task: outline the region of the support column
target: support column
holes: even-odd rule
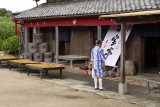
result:
[[[29,28],[25,27],[25,47],[24,45],[25,49],[25,53],[29,52],[28,51],[28,44],[29,40],[28,42],[29,38],[28,40],[29,36],[28,38],[29,34]]]
[[[101,26],[97,26],[97,32],[98,38],[96,39],[101,40],[101,33],[102,35],[101,31],[102,33]]]
[[[17,21],[15,21],[15,37],[17,37]]]
[[[56,35],[55,33],[56,37],[56,64],[60,63],[59,62],[59,31],[58,26],[55,27],[55,31]]]
[[[37,27],[37,33],[40,33],[40,27]]]
[[[125,32],[126,34],[126,23],[122,23],[121,26],[121,54],[120,63],[121,61],[120,66],[120,78],[119,89],[119,93],[123,94],[127,93],[127,84],[125,82],[125,43],[126,37],[125,39],[126,35]]]

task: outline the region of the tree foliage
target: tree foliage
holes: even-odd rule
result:
[[[3,16],[7,17],[11,17],[12,16],[12,12],[8,10],[7,10],[4,8],[0,8],[0,16],[3,17]]]
[[[0,50],[2,50],[2,47],[3,41],[4,40],[0,39]]]
[[[0,39],[4,40],[14,35],[15,31],[15,25],[12,20],[12,18],[8,17],[0,17]]]
[[[15,37],[16,36],[11,36],[13,37],[10,37],[4,41],[3,42],[2,46],[1,47],[4,52],[13,53],[18,53],[19,49],[18,51],[19,45],[19,36]]]
[[[15,28],[14,24],[12,20],[12,12],[8,10],[7,10],[4,8],[0,8],[0,39],[4,40],[8,38],[9,37],[13,36],[14,34],[14,28]]]
[[[12,12],[5,9],[0,8],[0,50],[4,51],[5,52],[12,53],[16,53],[18,52],[19,42],[19,37],[16,37],[14,36],[15,32],[15,25],[13,21],[12,20]],[[19,28],[18,31],[19,33]]]

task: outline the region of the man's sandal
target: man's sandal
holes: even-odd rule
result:
[[[102,91],[107,91],[103,88],[102,89],[98,89]]]
[[[95,88],[93,89],[98,90],[100,88]]]

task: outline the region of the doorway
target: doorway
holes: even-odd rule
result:
[[[146,52],[145,57],[145,68],[147,68],[146,72],[152,73],[156,73],[160,71],[160,37],[149,37],[147,38],[146,39],[146,44],[145,48],[146,50],[145,54]]]

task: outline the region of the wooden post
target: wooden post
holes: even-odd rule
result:
[[[101,40],[101,26],[97,26],[97,32],[98,38],[96,39]]]
[[[29,28],[25,27],[25,47],[24,45],[25,49],[25,53],[29,52],[28,51],[28,40],[29,32]]]
[[[55,29],[56,33],[55,31],[56,35],[55,33],[56,37],[56,64],[60,63],[59,62],[59,33],[58,26],[56,26]]]
[[[37,33],[40,33],[40,27],[37,27]]]
[[[21,44],[22,38],[23,38],[22,29],[22,25],[20,25],[19,30],[19,56],[20,56],[22,52],[22,47],[20,46],[24,44]]]
[[[120,61],[121,59],[120,63],[121,61],[120,66],[120,73],[121,71],[120,76],[120,83],[124,84],[125,82],[125,38],[126,34],[125,36],[126,29],[126,25],[127,24],[123,23],[121,25],[121,56]]]

